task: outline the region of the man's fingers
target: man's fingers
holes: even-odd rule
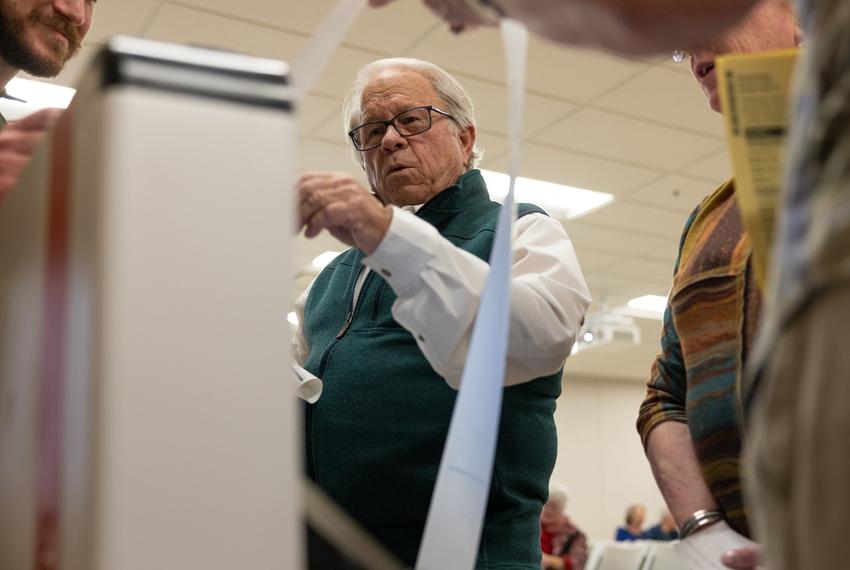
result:
[[[63,111],[60,109],[48,108],[36,112],[22,119],[10,124],[7,128],[10,128],[21,131],[44,131],[52,127],[59,118]]]
[[[29,161],[30,157],[27,155],[15,153],[2,153],[0,156],[0,173],[5,176],[13,176],[17,177]]]
[[[305,172],[298,178],[297,187],[309,181],[328,181],[336,179],[350,181],[355,180],[348,173],[344,172]]]
[[[46,135],[46,131],[18,131],[12,128],[5,128],[0,134],[0,151],[4,154],[19,154],[27,156],[31,156],[35,149]],[[6,160],[4,157],[0,160]]]
[[[726,566],[734,570],[755,570],[759,563],[760,559],[760,547],[744,547],[726,552],[721,558],[721,562]]]
[[[344,186],[340,187],[329,185],[313,187],[306,186],[299,189],[299,193],[297,205],[299,227],[302,227],[318,211],[322,209],[332,202],[344,199],[344,197],[350,190]]]
[[[316,173],[302,176],[298,183],[297,190],[298,194],[297,203],[298,227],[302,228],[315,213],[333,202],[345,200],[347,196],[365,191],[351,176],[343,174],[326,174]]]
[[[320,233],[323,229],[330,229],[336,227],[348,227],[350,224],[350,210],[347,203],[343,202],[332,202],[327,205],[316,212],[306,223],[305,237],[310,238],[314,237]]]
[[[4,153],[0,155],[0,202],[4,198],[7,193],[17,185],[19,177],[29,160],[30,156],[10,153]]]

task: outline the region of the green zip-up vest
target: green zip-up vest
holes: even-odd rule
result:
[[[311,350],[304,366],[324,381],[324,392],[317,403],[306,408],[306,433],[307,472],[325,491],[407,565],[415,564],[456,394],[430,366],[411,334],[392,319],[391,308],[397,296],[377,272],[369,272],[355,308],[351,309],[354,287],[364,253],[351,249],[337,257],[315,280],[306,302],[304,330]],[[556,456],[556,432],[553,415],[561,387],[561,372],[505,389],[492,485],[476,568],[515,570],[540,568],[539,520]],[[481,173],[474,169],[423,206],[416,214],[436,227],[449,242],[485,260],[489,258],[500,205],[490,200]],[[543,210],[523,203],[518,208],[520,216]]]

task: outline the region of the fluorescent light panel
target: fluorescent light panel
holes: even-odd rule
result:
[[[544,208],[550,215],[564,219],[572,219],[584,215],[613,201],[614,196],[610,194],[523,177],[518,177],[516,181],[515,193],[516,201],[532,203]],[[492,199],[499,202],[503,201],[509,190],[510,178],[507,174],[486,170],[481,170]]]
[[[634,317],[649,319],[662,320],[667,304],[667,297],[656,295],[645,295],[629,300],[626,305],[621,306],[614,308],[615,312]]]
[[[667,303],[667,297],[656,295],[645,295],[631,300],[626,303],[630,308],[640,310],[661,313],[665,311]]]

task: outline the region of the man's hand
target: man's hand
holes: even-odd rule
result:
[[[34,151],[49,129],[58,119],[63,111],[59,109],[43,109],[17,122],[6,125],[0,132],[0,204],[8,192],[16,186],[21,173],[29,161]]]
[[[368,255],[376,249],[383,239],[390,225],[392,217],[392,209],[380,203],[376,197],[358,183],[351,175],[344,173],[307,173],[300,178],[296,187],[298,194],[298,229],[305,228],[305,236],[312,239],[323,230],[327,230],[336,238],[346,244],[360,249]]]
[[[761,555],[761,545],[755,545],[741,548],[727,552],[721,557],[721,562],[729,568],[736,570],[755,570],[760,563]]]
[[[498,22],[484,20],[475,10],[470,7],[467,1],[463,0],[422,0],[437,17],[443,20],[449,24],[452,31],[459,32],[472,27],[487,25],[494,25]],[[381,7],[386,5],[394,0],[368,0],[371,7]]]

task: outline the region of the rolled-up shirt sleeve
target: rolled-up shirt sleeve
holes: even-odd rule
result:
[[[647,384],[647,393],[639,411],[636,428],[646,449],[651,431],[662,423],[669,421],[687,423],[686,399],[687,395],[687,370],[685,366],[680,340],[673,316],[673,310],[669,300],[674,295],[671,288],[662,322],[661,351],[653,362]],[[678,252],[673,271],[674,286],[681,262],[687,236],[701,209],[702,204],[692,212],[687,220],[680,239]]]
[[[454,388],[459,387],[475,317],[489,269],[488,263],[450,243],[431,225],[405,210],[394,208],[392,221],[387,234],[372,255],[365,258],[363,263],[384,277],[398,297],[391,310],[395,320],[413,334],[429,363]],[[560,222],[542,214],[533,213],[522,217],[515,223],[516,235],[513,246],[510,328],[505,384],[514,385],[556,372],[561,368],[570,352],[590,301],[590,296],[572,244]]]
[[[669,421],[687,423],[686,403],[687,387],[686,372],[683,362],[681,346],[672,316],[671,308],[668,303],[664,315],[661,342],[661,352],[653,363],[647,386],[647,394],[640,408],[637,423],[637,430],[646,449],[650,432],[660,424]]]

